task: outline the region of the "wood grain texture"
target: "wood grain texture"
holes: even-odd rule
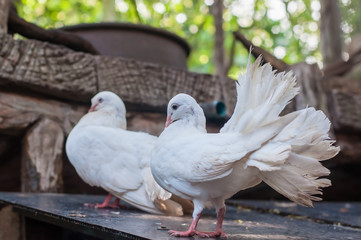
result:
[[[332,106],[332,119],[333,125],[336,130],[350,131],[361,131],[361,120],[360,122],[361,116],[361,96],[359,95],[352,94],[335,89],[331,93],[331,102],[330,106]]]
[[[42,117],[46,117],[60,123],[65,134],[68,134],[76,123],[87,110],[87,107],[79,105],[79,106],[45,98],[41,98],[25,96],[18,94],[0,91],[0,132],[9,135],[18,135],[23,132],[31,125],[37,121]]]
[[[179,69],[161,66],[157,64],[148,63],[125,59],[97,56],[98,68],[99,91],[110,90],[118,94],[125,102],[146,108],[157,108],[165,112],[169,100],[178,93],[186,93],[195,97],[197,101],[202,102],[217,100],[221,99],[221,86],[218,77],[211,75],[194,73]]]
[[[322,110],[326,115],[326,116],[330,117],[327,102],[327,98],[326,93],[323,87],[322,80],[323,82],[323,75],[317,64],[308,64],[304,62],[300,62],[289,67],[295,74],[297,80],[297,84],[300,88],[300,93],[295,97],[295,101],[296,109],[297,110],[303,109],[307,107],[313,107],[318,110]]]
[[[63,146],[65,137],[62,129],[60,125],[54,121],[47,118],[43,118],[29,129],[24,139],[22,154],[22,172],[21,174],[22,184],[21,188],[22,192],[61,192],[63,187],[62,170],[62,160]]]
[[[36,91],[41,93],[78,101],[86,101],[97,92],[96,83],[96,70],[95,59],[89,54],[79,53],[72,51],[67,48],[33,40],[21,41],[23,40],[14,40],[11,36],[2,34],[0,37],[0,85],[10,83]]]
[[[10,35],[0,35],[0,80],[0,84],[14,84],[40,93],[75,101],[88,103],[91,97],[99,91],[110,90],[120,95],[127,104],[159,109],[163,111],[169,100],[178,93],[183,92],[191,95],[201,102],[213,101],[221,99],[221,85],[218,77],[214,75],[194,73],[179,69],[134,60],[104,56],[95,56],[79,52],[75,52],[67,48],[33,40],[14,40]],[[236,99],[230,99],[234,104]],[[235,91],[233,87],[230,91]]]

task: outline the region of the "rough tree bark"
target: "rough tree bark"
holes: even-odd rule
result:
[[[42,192],[59,192],[62,188],[62,162],[65,134],[67,135],[80,118],[86,111],[87,107],[72,105],[44,98],[23,96],[19,94],[0,92],[0,133],[5,135],[16,136],[26,135],[23,139],[22,160],[22,178],[21,176],[22,191],[31,192],[39,191]]]
[[[34,124],[27,132],[24,138],[22,153],[21,174],[22,184],[21,188],[22,192],[62,192],[63,185],[62,172],[62,156],[64,140],[65,137],[61,126],[56,122],[47,118],[43,118]]]
[[[327,97],[322,85],[323,75],[317,64],[308,64],[304,62],[300,62],[289,67],[294,73],[297,79],[297,83],[300,88],[300,93],[295,98],[296,109],[299,110],[308,107],[313,107],[319,110],[321,110],[330,118],[327,102]]]
[[[201,102],[207,102],[221,99],[222,93],[219,78],[213,75],[188,72],[184,70],[133,60],[103,56],[95,56],[79,52],[72,51],[64,47],[42,42],[31,40],[24,41],[12,39],[10,35],[0,35],[0,80],[0,85],[13,85],[32,90],[36,92],[76,101],[88,103],[91,97],[100,90],[111,90],[120,95],[132,109],[134,105],[165,111],[168,101],[176,94],[180,92],[188,93]],[[233,92],[235,90],[230,88],[226,90]],[[232,104],[228,106],[233,109]],[[227,81],[232,83],[232,79]]]
[[[339,0],[321,0],[321,17],[320,21],[321,43],[321,50],[323,57],[324,66],[326,67],[333,63],[342,60],[342,49],[340,22],[341,23],[340,17]]]
[[[19,135],[24,133],[24,131],[37,121],[43,116],[44,116],[57,122],[61,125],[65,134],[68,134],[76,123],[87,110],[88,107],[64,103],[59,101],[51,100],[47,98],[34,97],[19,95],[21,94],[9,93],[0,91],[0,133],[8,135]]]
[[[333,118],[332,118],[335,129],[339,130],[344,129],[342,130],[356,131],[361,132],[361,120],[360,122],[361,116],[361,95],[351,94],[347,92],[342,91],[335,88],[330,96],[330,100],[333,107],[332,110],[332,114]]]

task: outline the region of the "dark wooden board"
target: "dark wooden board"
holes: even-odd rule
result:
[[[189,238],[173,238],[168,235],[167,229],[186,230],[191,222],[191,216],[179,217],[174,217],[153,215],[142,212],[129,206],[127,210],[95,209],[84,207],[83,202],[95,203],[102,201],[105,196],[61,194],[53,194],[45,193],[41,194],[11,193],[1,192],[0,197],[0,202],[13,206],[14,210],[20,214],[42,221],[105,239],[185,239]],[[307,218],[292,218],[270,213],[266,211],[262,212],[232,204],[228,205],[224,225],[224,230],[228,235],[228,239],[360,239],[361,229],[353,227],[327,223],[319,223]],[[204,231],[211,231],[215,229],[216,217],[213,210],[206,210],[199,224],[198,229]]]
[[[315,203],[313,208],[304,207],[296,204],[290,201],[267,201],[235,200],[231,200],[226,202],[235,206],[240,206],[246,208],[251,209],[262,212],[267,212],[284,216],[295,217],[295,218],[306,217],[317,221],[340,225],[349,226],[361,229],[361,203],[357,202],[352,203],[338,202],[325,202]]]

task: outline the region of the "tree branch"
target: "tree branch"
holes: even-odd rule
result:
[[[12,33],[17,33],[25,37],[42,41],[46,41],[51,43],[63,45],[73,50],[85,52],[98,55],[99,53],[93,46],[90,42],[75,34],[60,30],[46,30],[34,24],[27,22],[23,19],[18,16],[15,11],[10,11],[8,18],[8,25],[9,31],[14,32]]]
[[[0,34],[7,33],[7,27],[8,17],[10,5],[9,0],[0,0]]]
[[[256,58],[260,55],[262,55],[264,60],[264,62],[269,62],[273,67],[279,71],[284,71],[288,69],[289,67],[289,65],[283,61],[278,59],[270,53],[267,51],[259,47],[255,46],[243,35],[239,32],[234,32],[234,37],[238,40],[248,49],[251,47],[253,48],[252,53]]]
[[[228,59],[226,60],[225,67],[225,72],[228,73],[233,64],[234,60],[235,51],[236,43],[236,39],[234,38],[232,42],[231,49],[230,47]]]
[[[339,1],[337,0],[321,0],[321,10],[320,27],[321,41],[320,45],[323,58],[324,66],[328,67],[327,66],[342,59],[342,46],[341,35],[340,22],[341,22],[340,18]]]

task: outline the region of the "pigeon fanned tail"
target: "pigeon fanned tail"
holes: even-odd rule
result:
[[[286,105],[290,102],[293,97],[297,95],[299,89],[296,85],[296,80],[292,73],[293,72],[275,74],[270,64],[268,63],[262,66],[260,66],[262,58],[258,57],[254,63],[252,64],[249,57],[246,74],[240,76],[236,84],[237,94],[237,100],[234,112],[230,119],[221,130],[220,133],[231,132],[235,132],[246,133],[254,130],[263,125],[273,121],[277,118]]]
[[[329,170],[321,165],[319,161],[331,158],[339,152],[339,148],[331,145],[335,142],[329,139],[328,134],[330,122],[323,112],[308,108],[280,117],[279,115],[284,108],[299,91],[294,77],[291,72],[275,74],[269,63],[260,67],[261,59],[260,57],[252,64],[248,61],[247,73],[239,78],[237,84],[237,101],[234,113],[230,119],[220,131],[224,133],[237,132],[246,136],[250,132],[264,131],[266,127],[275,129],[278,133],[263,142],[262,146],[250,154],[244,167],[254,167],[260,170],[259,177],[277,191],[292,200],[304,206],[312,206],[312,201],[318,201],[322,199],[313,195],[322,193],[320,188],[332,185],[329,180],[320,178],[329,175]],[[278,128],[280,123],[284,125],[282,129]],[[258,142],[254,139],[249,139],[249,142]],[[243,142],[242,148],[249,143]]]

